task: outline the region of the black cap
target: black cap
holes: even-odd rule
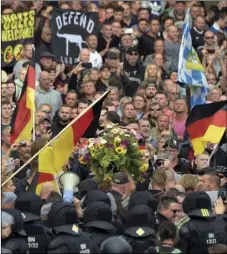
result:
[[[129,211],[133,207],[137,205],[145,205],[152,209],[152,211],[156,211],[157,205],[157,203],[154,197],[150,192],[144,191],[135,191],[130,197],[129,203],[128,206]]]
[[[177,138],[175,137],[170,137],[170,140],[167,140],[165,143],[164,148],[167,148],[168,146],[172,148],[179,149],[179,142]]]
[[[77,235],[81,233],[81,231],[77,226],[76,224],[80,223],[79,222],[78,216],[74,206],[71,204],[60,201],[57,201],[52,204],[50,211],[48,215],[48,225],[54,229],[57,232],[67,233],[73,235]]]
[[[47,122],[51,123],[51,119],[48,117],[43,117],[45,118],[41,118],[39,122],[39,123],[43,123],[45,121],[49,121]]]
[[[205,209],[212,210],[211,200],[208,194],[204,192],[190,192],[185,198],[183,202],[183,209],[186,214],[187,214],[192,211],[198,209]]]
[[[46,58],[52,58],[54,61],[55,59],[54,55],[49,52],[44,52],[40,54],[40,59],[45,57]]]
[[[131,54],[133,52],[139,53],[138,52],[137,46],[136,48],[135,46],[133,47],[128,48],[126,52],[129,54]]]
[[[127,231],[126,229],[125,233],[133,237],[145,237],[152,234],[155,234],[154,230],[156,221],[154,213],[148,206],[144,205],[137,205],[130,209],[128,215],[128,216],[126,220],[126,225]]]
[[[100,249],[100,253],[103,254],[113,254],[111,253],[120,254],[128,254],[132,253],[132,248],[128,242],[123,238],[121,237],[117,237],[117,236],[115,237],[111,237],[107,239],[101,244]]]
[[[15,208],[19,209],[22,213],[22,214],[24,221],[25,222],[39,220],[40,218],[40,211],[43,204],[42,201],[39,196],[33,193],[29,192],[22,192],[17,198],[15,202]]]
[[[89,190],[87,193],[87,194],[84,199],[83,204],[83,208],[87,207],[89,204],[95,202],[100,201],[105,203],[109,205],[111,204],[110,201],[109,197],[108,196],[105,192],[98,190]]]
[[[88,205],[84,212],[83,217],[83,221],[86,227],[92,227],[106,230],[110,231],[114,231],[116,230],[114,226],[113,226],[111,222],[112,220],[112,211],[110,205],[107,204],[99,201],[100,202],[94,202]]]
[[[125,184],[129,182],[127,175],[123,172],[117,172],[119,173],[114,174],[112,178],[113,183],[118,184]]]
[[[84,197],[90,189],[91,190],[98,190],[98,186],[96,182],[95,182],[93,178],[86,178],[85,180],[81,181],[78,187],[79,190],[81,194],[81,197]]]
[[[8,209],[2,209],[2,211],[4,211],[9,214],[14,218],[14,224],[11,226],[13,234],[14,233],[16,233],[22,236],[26,236],[27,235],[25,231],[24,230],[23,226],[24,226],[23,216],[19,210],[15,208],[10,208]]]
[[[119,57],[117,53],[110,51],[109,51],[106,56],[106,59],[118,59]]]

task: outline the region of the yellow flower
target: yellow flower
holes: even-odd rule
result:
[[[127,150],[122,148],[123,147],[118,147],[114,149],[116,150],[115,151],[120,155],[124,155],[125,154]]]
[[[101,149],[105,148],[104,147],[104,145],[102,144],[98,144],[98,148]]]
[[[148,168],[148,164],[143,164],[140,168],[140,172],[142,173],[146,172]]]
[[[80,155],[79,160],[80,164],[84,164],[83,165],[87,164],[82,155],[81,157]]]
[[[114,143],[115,143],[119,144],[121,141],[121,140],[119,137],[115,137],[114,139]]]

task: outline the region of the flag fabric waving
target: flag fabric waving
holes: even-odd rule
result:
[[[31,140],[33,125],[33,112],[35,109],[35,79],[36,75],[35,68],[35,51],[33,46],[33,48],[32,59],[29,65],[27,72],[20,99],[19,99],[17,107],[13,115],[12,120],[11,142],[11,144],[16,143],[14,142],[19,142],[22,140]]]
[[[55,179],[55,172],[52,170],[54,169],[53,162],[53,158],[52,147],[48,147],[41,152],[40,153],[38,159],[38,170],[31,183],[28,188],[29,193],[30,192],[33,192],[38,195],[40,195],[42,188],[44,183],[48,182],[52,183],[56,192],[59,192],[59,189]]]
[[[190,23],[191,18],[190,13],[190,9],[188,9],[186,13],[185,19],[182,28],[182,39],[180,51],[179,55],[178,72],[178,81],[185,84],[190,87],[191,93],[190,105],[192,109],[196,105],[206,104],[205,96],[207,95],[208,91],[208,86],[203,68],[203,67],[199,59],[195,50],[192,46],[192,42],[190,30]]]
[[[28,189],[28,191],[34,192],[38,195],[40,194],[42,187],[45,182],[50,182],[54,184],[54,188],[58,191],[57,185],[55,180],[57,175],[62,171],[62,167],[66,164],[74,148],[81,137],[90,138],[95,137],[96,132],[98,127],[100,115],[102,107],[103,102],[110,91],[107,91],[96,101],[91,105],[90,104],[89,109],[82,113],[67,126],[54,138],[52,144],[40,152],[38,160],[38,171]]]
[[[62,168],[68,160],[74,148],[81,137],[90,138],[95,136],[98,126],[101,111],[103,102],[110,91],[107,91],[95,102],[91,105],[89,110],[88,110],[80,116],[79,116],[68,126],[62,131],[60,135],[56,136],[56,139],[53,141],[52,146],[53,150],[54,166],[57,172],[62,169]]]
[[[227,126],[227,101],[222,101],[220,102],[212,103],[210,104],[198,105],[193,108],[188,117],[186,123],[186,127],[192,143],[194,150],[195,155],[202,154],[205,149],[208,141],[215,144],[218,144],[222,138]]]

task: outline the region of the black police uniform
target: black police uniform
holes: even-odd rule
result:
[[[211,207],[211,201],[209,196],[204,192],[191,192],[185,199],[183,203],[183,208],[185,213],[189,216],[190,220],[187,222],[180,228],[179,233],[180,239],[179,244],[177,247],[182,250],[183,253],[191,254],[204,253],[208,253],[208,249],[211,245],[218,244],[226,244],[227,239],[225,231],[225,226],[223,218],[223,215],[217,215],[215,218],[212,214]]]
[[[23,224],[24,225],[22,216],[19,210],[14,208],[10,208],[12,209],[4,209],[2,210],[13,216],[14,220],[14,223],[11,228],[12,229],[12,233],[8,238],[2,239],[1,246],[1,247],[10,251],[13,253],[29,253],[29,249],[26,238],[27,237],[26,233],[23,228]]]
[[[131,209],[129,210],[128,217],[127,221],[125,226],[124,237],[132,247],[132,253],[142,253],[148,248],[155,245],[155,230],[154,232],[155,224],[155,217],[153,212],[148,206],[142,205],[136,205]]]
[[[48,224],[52,229],[56,237],[50,242],[48,251],[47,253],[93,253],[93,246],[90,237],[90,235],[82,231],[77,225],[79,222],[76,210],[72,204],[66,203],[59,201],[53,203],[50,211],[48,215]]]
[[[101,244],[100,251],[101,254],[113,254],[111,253],[120,254],[128,254],[132,253],[132,249],[130,245],[124,238],[120,237],[111,237],[107,239]]]
[[[15,207],[19,209],[21,212],[24,222],[24,228],[27,234],[27,240],[29,248],[29,252],[32,253],[46,253],[48,249],[49,242],[53,239],[53,235],[49,228],[41,224],[40,217],[40,211],[43,203],[39,196],[33,193],[27,192],[20,194],[15,203]]]
[[[95,252],[99,252],[100,247],[101,243],[107,239],[108,238],[116,235],[116,229],[111,222],[112,222],[112,211],[110,205],[107,204],[103,202],[96,202],[88,205],[84,212],[83,217],[83,224],[84,222],[83,230],[90,233],[92,242]]]

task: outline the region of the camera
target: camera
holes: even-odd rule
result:
[[[223,202],[226,203],[227,203],[227,189],[220,189],[218,192],[218,198],[220,198],[221,197]]]

